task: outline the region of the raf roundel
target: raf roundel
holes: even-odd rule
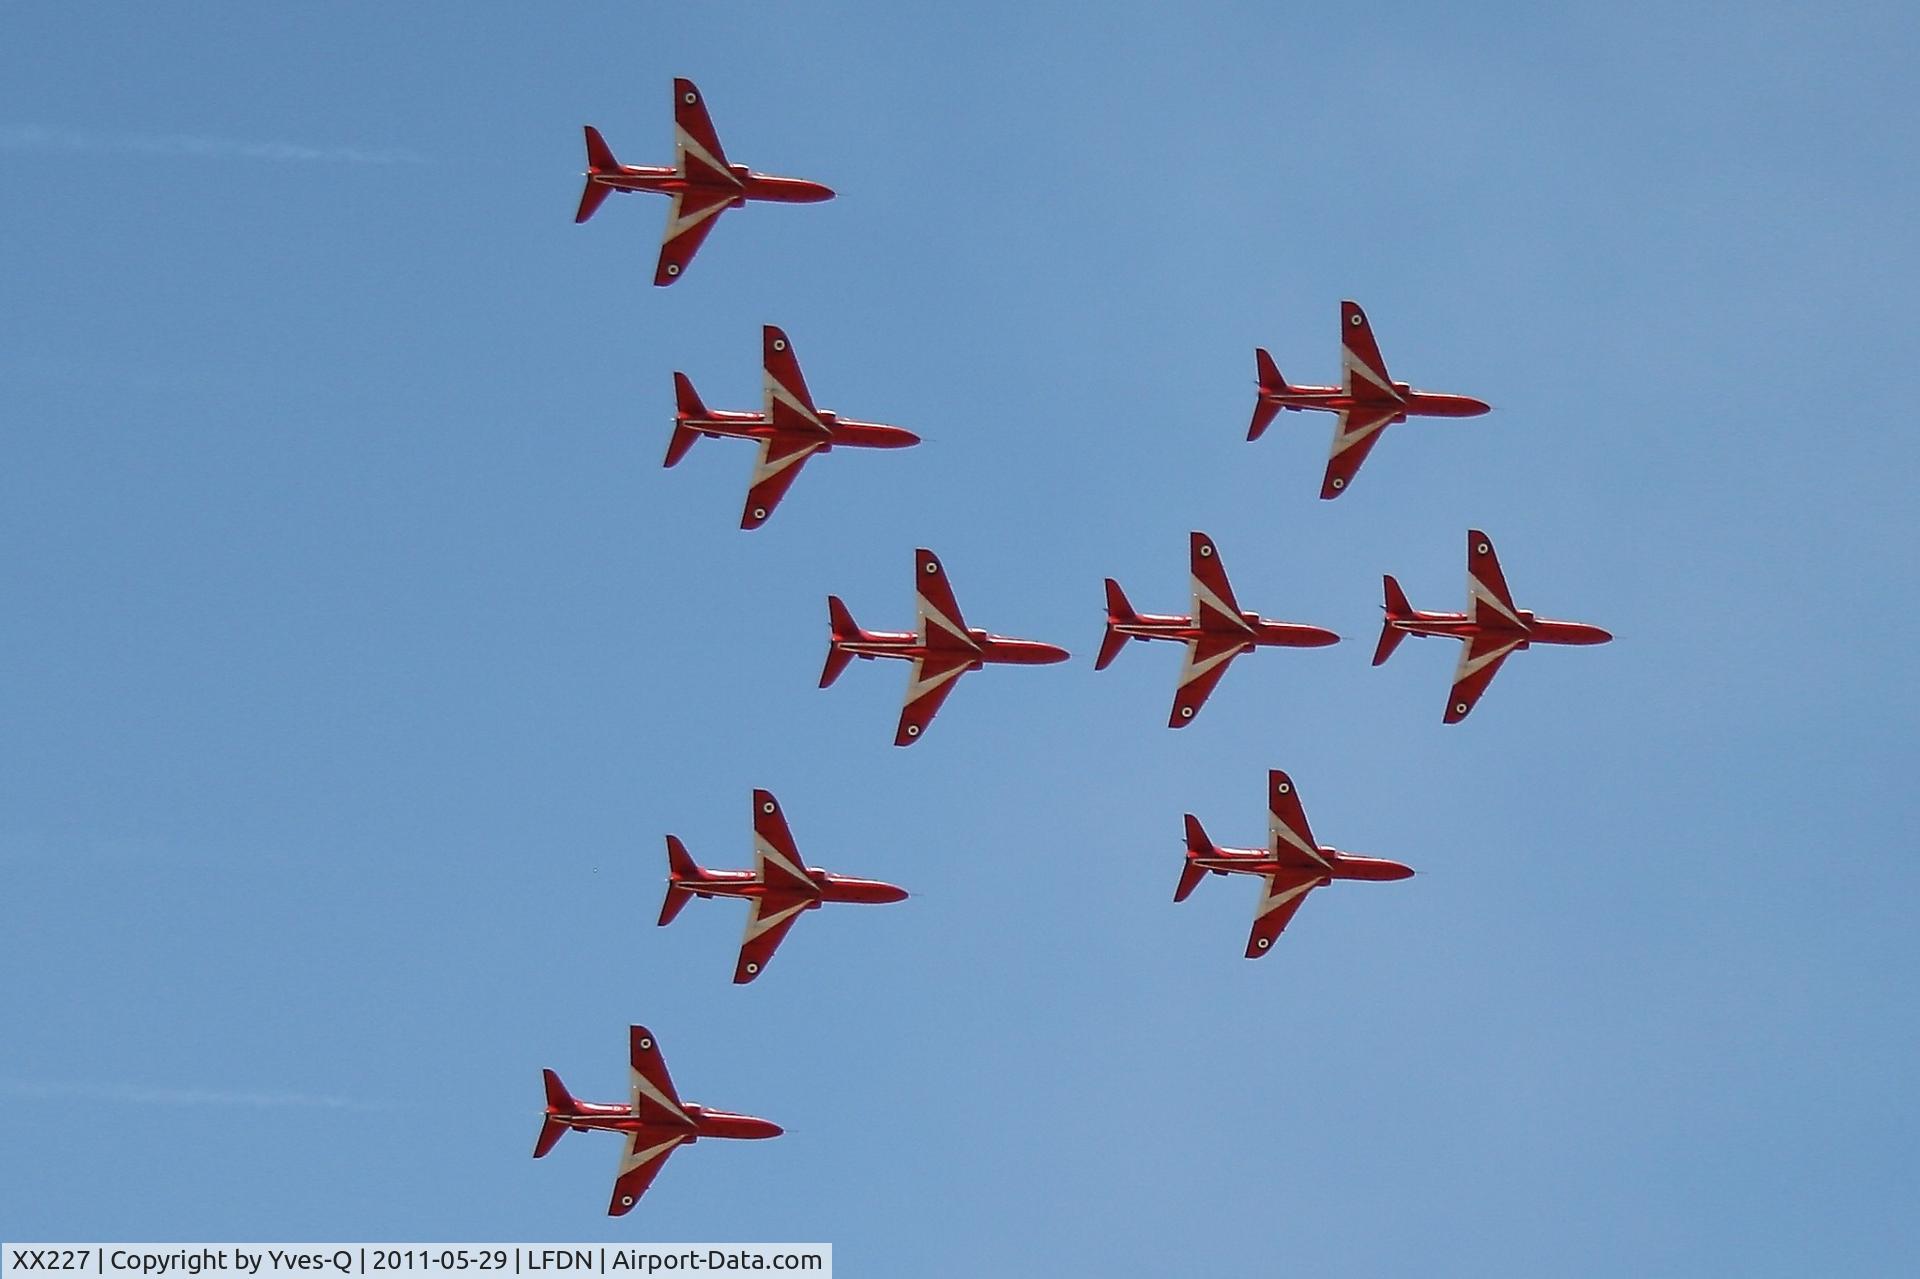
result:
[[[772,815],[776,810],[776,806],[774,802],[770,800],[762,804],[762,811],[767,814]]]
[[[634,1202],[633,1196],[622,1196],[621,1203],[623,1207],[630,1207]]]
[[[677,276],[680,272],[680,268],[678,264],[669,263],[666,268],[666,273],[670,276]]]
[[[1180,710],[1181,718],[1191,718],[1194,713],[1194,708],[1190,706],[1183,706]]]
[[[1490,547],[1487,542],[1483,541],[1477,544],[1476,549],[1477,553],[1485,555],[1490,551]]]
[[[1455,703],[1455,714],[1465,715],[1468,710],[1467,704],[1464,702]]]
[[[787,347],[787,343],[782,339],[776,339],[772,344],[774,351],[785,351]]]
[[[1331,482],[1332,487],[1337,490],[1344,488],[1345,480],[1336,476]]]
[[[653,1046],[653,1042],[650,1038],[642,1037],[639,1042],[639,1047],[643,1050],[651,1050]]]
[[[765,507],[755,507],[753,513],[755,520],[763,520],[767,518],[768,512]]]
[[[1270,940],[1266,938],[1260,938],[1257,943],[1258,947],[1263,950],[1267,949],[1270,945]]]
[[[689,91],[683,95],[683,99],[686,104],[692,105],[698,102],[698,96],[696,93]]]
[[[925,565],[925,571],[929,574],[933,574],[938,572],[938,563],[930,558]]]
[[[906,729],[906,734],[910,737],[918,737],[920,730],[919,726],[910,724]]]
[[[1279,782],[1276,787],[1277,792],[1284,795],[1291,793],[1291,787],[1289,783],[1285,782]]]
[[[759,970],[759,965],[754,962],[750,962],[745,965],[745,971],[750,975],[756,974]]]

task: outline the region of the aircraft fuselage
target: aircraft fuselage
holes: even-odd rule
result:
[[[918,444],[921,438],[911,431],[891,425],[844,419],[827,410],[817,410],[817,415],[829,434],[821,451],[828,451],[835,446],[867,448],[901,448]],[[717,410],[703,416],[681,415],[675,419],[679,425],[708,437],[760,440],[775,436],[776,430],[765,413]]]
[[[1315,626],[1271,621],[1251,612],[1243,612],[1240,616],[1248,629],[1220,627],[1216,631],[1203,627],[1187,616],[1138,614],[1124,620],[1109,620],[1111,632],[1142,640],[1168,640],[1194,644],[1211,633],[1229,637],[1240,636],[1249,645],[1289,647],[1322,647],[1337,643],[1340,637],[1334,632]]]
[[[690,191],[733,191],[732,207],[742,207],[750,201],[793,203],[819,202],[833,198],[835,193],[822,184],[807,180],[756,173],[741,165],[728,166],[738,185],[689,179],[673,167],[623,165],[616,171],[588,171],[587,180],[624,192],[640,191],[679,194]]]
[[[1591,624],[1537,618],[1530,611],[1518,610],[1522,625],[1519,629],[1503,621],[1497,624],[1471,620],[1466,614],[1421,612],[1411,617],[1388,617],[1386,626],[1420,637],[1436,636],[1470,641],[1480,635],[1519,636],[1518,648],[1525,649],[1533,643],[1564,645],[1594,645],[1608,642],[1613,638],[1610,632]]]
[[[1340,387],[1310,386],[1289,386],[1283,391],[1260,390],[1259,400],[1287,410],[1352,411],[1371,412],[1398,405],[1397,421],[1413,416],[1458,417],[1478,416],[1490,412],[1491,405],[1474,397],[1417,390],[1404,383],[1394,383],[1396,396],[1390,398],[1377,394],[1357,396]]]
[[[968,632],[974,655],[969,669],[977,669],[986,664],[1011,664],[1030,665],[1049,664],[1067,660],[1069,654],[1063,648],[1042,642],[997,636],[980,629],[969,628]],[[920,660],[935,654],[946,656],[957,651],[953,644],[928,645],[917,633],[863,631],[857,638],[835,639],[837,649],[866,659],[877,658]]]
[[[1300,855],[1289,852],[1284,862],[1267,849],[1219,848],[1208,854],[1190,853],[1189,863],[1217,874],[1241,873],[1263,876],[1296,874],[1304,868]],[[1330,883],[1334,880],[1391,881],[1412,877],[1413,868],[1392,860],[1345,853],[1324,846],[1318,850],[1328,865],[1322,870],[1322,883]]]
[[[813,909],[824,903],[886,904],[905,900],[908,895],[905,890],[886,882],[839,875],[810,867],[806,872],[821,889],[806,908]],[[706,871],[703,879],[676,881],[683,890],[704,898],[723,897],[749,899],[767,896],[770,888],[753,871]],[[797,890],[784,886],[771,891],[792,898]]]
[[[683,1137],[688,1142],[704,1137],[723,1139],[765,1139],[780,1136],[784,1130],[778,1125],[757,1117],[705,1108],[693,1103],[680,1103],[689,1120],[689,1124],[664,1123],[639,1117],[632,1106],[606,1103],[575,1102],[575,1113],[550,1115],[551,1120],[578,1131],[659,1132],[663,1137],[685,1134],[692,1128],[692,1135]]]

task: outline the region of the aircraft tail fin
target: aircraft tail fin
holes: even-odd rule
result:
[[[676,371],[674,375],[676,400],[676,415],[675,424],[664,463],[666,467],[673,467],[684,457],[698,438],[699,432],[686,424],[689,418],[706,418],[710,414],[687,375]]]
[[[576,223],[584,223],[593,216],[613,188],[593,179],[595,175],[605,173],[618,173],[621,168],[598,130],[590,125],[585,127],[586,150],[588,163],[587,178],[576,215]]]
[[[1110,578],[1105,581],[1108,620],[1106,632],[1095,663],[1095,670],[1105,669],[1117,656],[1131,637],[1117,630],[1116,624],[1133,621],[1137,616],[1118,583]]]
[[[1269,353],[1263,348],[1256,348],[1256,362],[1259,397],[1256,402],[1247,438],[1251,441],[1259,439],[1281,410],[1281,405],[1269,401],[1268,396],[1284,394],[1289,388]]]
[[[546,1099],[546,1112],[533,1154],[536,1159],[545,1156],[569,1129],[563,1118],[577,1113],[577,1104],[554,1071],[543,1070]]]
[[[1394,621],[1413,617],[1414,611],[1396,580],[1390,574],[1383,577],[1384,585],[1384,604],[1385,618],[1381,635],[1372,660],[1374,667],[1385,663],[1405,637],[1406,632],[1394,625]]]
[[[819,686],[823,688],[830,686],[847,667],[856,655],[842,647],[844,642],[861,638],[863,634],[843,601],[837,596],[829,595],[828,600],[831,633],[829,649]]]
[[[658,921],[659,926],[666,926],[679,914],[693,894],[688,885],[698,883],[706,879],[706,873],[697,865],[680,839],[672,834],[666,837],[669,865],[669,877],[667,890]]]
[[[1186,838],[1186,858],[1174,897],[1175,902],[1183,901],[1188,897],[1206,873],[1206,868],[1197,864],[1194,858],[1211,854],[1215,848],[1197,818],[1189,814],[1185,816]]]

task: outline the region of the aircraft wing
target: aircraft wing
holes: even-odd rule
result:
[[[1320,877],[1307,871],[1288,875],[1272,875],[1264,877],[1265,890],[1257,908],[1246,952],[1247,958],[1257,958],[1266,953],[1274,941],[1285,929],[1310,891],[1320,883]]]
[[[763,327],[763,384],[766,416],[776,429],[798,432],[811,432],[830,437],[831,431],[822,420],[812,400],[790,341],[780,328],[769,325]]]
[[[1224,624],[1243,632],[1249,631],[1214,544],[1206,534],[1196,531],[1190,534],[1190,566],[1193,622],[1199,626],[1218,626]]]
[[[1443,722],[1451,724],[1464,719],[1484,693],[1505,658],[1525,641],[1523,635],[1483,634],[1472,638],[1463,648]]]
[[[1321,499],[1334,499],[1347,489],[1384,429],[1400,417],[1397,403],[1346,410],[1338,413],[1329,459],[1323,479]]]
[[[1493,545],[1485,532],[1469,529],[1467,540],[1468,601],[1467,616],[1470,621],[1499,626],[1503,623],[1524,631],[1525,627],[1513,602]]]
[[[1313,836],[1293,782],[1287,773],[1278,769],[1269,771],[1269,848],[1277,860],[1295,862],[1306,871],[1323,872],[1331,868]]]
[[[654,1124],[692,1126],[693,1122],[679,1099],[655,1039],[646,1027],[637,1025],[630,1028],[630,1080],[636,1115],[643,1121]]]
[[[1216,633],[1203,633],[1200,638],[1189,643],[1169,723],[1169,727],[1180,728],[1195,717],[1235,657],[1251,648],[1250,644],[1238,636],[1221,636]]]
[[[732,202],[733,194],[729,189],[698,188],[673,195],[656,269],[655,286],[671,285],[682,274],[717,221],[719,216]]]
[[[756,529],[766,522],[798,474],[805,460],[823,447],[826,441],[819,436],[797,436],[782,431],[763,439],[748,493],[740,526],[744,529]]]
[[[1397,404],[1400,398],[1382,358],[1366,315],[1356,302],[1345,300],[1341,305],[1342,366],[1345,389],[1350,396],[1362,400],[1385,399]]]
[[[676,163],[682,176],[703,183],[721,182],[737,187],[741,184],[731,170],[699,90],[689,79],[677,78],[674,85]]]
[[[798,918],[816,898],[814,894],[786,893],[769,891],[766,895],[750,899],[750,910],[733,980],[736,985],[751,982],[763,969]]]
[[[671,1154],[687,1139],[685,1135],[655,1129],[633,1132],[627,1136],[607,1215],[620,1216],[630,1212],[644,1194]]]
[[[798,852],[779,804],[769,791],[761,789],[754,791],[754,842],[756,873],[770,891],[814,893],[818,886],[808,873]]]
[[[969,655],[978,651],[978,646],[970,635],[940,561],[926,548],[916,550],[916,604],[920,638],[928,647],[962,649]],[[921,682],[916,672],[915,686]]]
[[[916,660],[896,734],[895,746],[910,745],[921,736],[958,680],[973,664],[973,651],[969,650],[936,651]]]

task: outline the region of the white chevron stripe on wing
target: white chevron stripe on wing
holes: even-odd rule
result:
[[[767,914],[761,912],[766,899],[753,897],[742,941],[743,946],[807,908],[808,903],[804,900]]]
[[[1523,640],[1516,638],[1475,656],[1475,643],[1470,642],[1463,645],[1459,664],[1454,677],[1454,685],[1458,684],[1490,665],[1499,661],[1516,649]]]
[[[1519,628],[1524,625],[1513,608],[1469,570],[1468,577],[1469,617],[1477,620],[1477,610],[1480,605],[1487,605],[1502,618]]]
[[[675,124],[675,138],[679,156],[678,168],[682,178],[690,178],[685,158],[690,154],[697,158],[710,170],[724,176],[737,187],[742,185],[741,181],[726,164],[717,159],[682,127]]]
[[[1301,837],[1296,831],[1277,814],[1270,812],[1269,838],[1269,848],[1276,856],[1283,844],[1305,854],[1317,863],[1330,868],[1330,864],[1317,847]],[[1269,892],[1271,889],[1271,879],[1269,879]]]
[[[687,1138],[678,1134],[643,1149],[639,1143],[649,1135],[636,1131],[630,1135],[619,1166],[618,1175],[625,1175],[669,1153]]]
[[[1251,651],[1253,645],[1244,643],[1233,645],[1205,659],[1196,660],[1199,644],[1199,640],[1191,640],[1187,646],[1187,657],[1177,687],[1183,688],[1224,663],[1243,653]]]
[[[756,860],[759,864],[759,876],[762,882],[766,882],[765,864],[770,861],[787,874],[800,881],[812,884],[812,879],[804,867],[797,865],[756,832],[754,836],[754,845]]]
[[[810,403],[795,394],[775,377],[769,369],[763,372],[765,413],[769,421],[774,420],[774,407],[776,403],[784,406],[808,424],[826,435],[831,435],[831,430],[821,419],[818,413]]]
[[[680,1104],[657,1087],[640,1072],[636,1070],[630,1074],[636,1116],[644,1113],[641,1103],[642,1099],[650,1101],[680,1121],[690,1125],[693,1121]]]
[[[980,646],[964,627],[935,607],[924,594],[916,591],[916,603],[919,625],[919,638],[924,644],[929,639],[929,626],[934,626],[969,649],[978,651]],[[916,662],[916,683],[918,679],[919,666]],[[942,682],[949,675],[935,682]]]
[[[1264,876],[1263,880],[1265,887],[1263,896],[1256,910],[1256,921],[1263,918],[1309,891],[1316,886],[1315,881],[1311,880],[1296,884],[1281,892],[1275,892],[1276,876]]]

